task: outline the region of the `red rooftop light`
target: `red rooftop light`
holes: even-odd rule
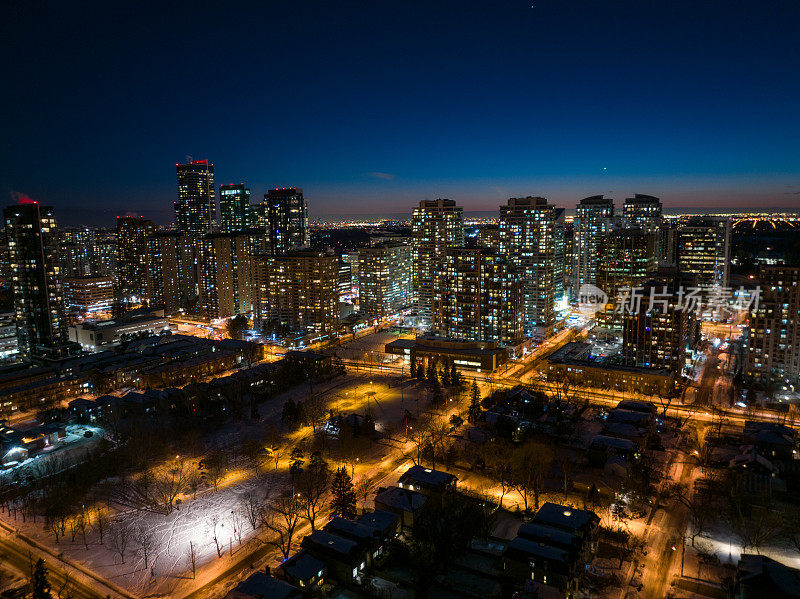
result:
[[[24,196],[19,199],[18,204],[23,205],[38,205],[39,202],[30,198],[26,196]]]

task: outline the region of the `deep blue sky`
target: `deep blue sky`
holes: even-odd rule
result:
[[[465,2],[305,2],[297,0],[258,4],[183,2],[167,9],[155,3],[5,3],[0,31],[3,60],[0,100],[0,197],[9,201],[19,193],[55,205],[62,223],[112,224],[114,215],[132,211],[169,223],[176,187],[174,165],[188,156],[210,159],[216,165],[217,183],[247,181],[257,199],[268,186],[303,186],[313,214],[408,211],[421,197],[452,197],[471,210],[493,209],[511,195],[541,194],[566,207],[595,192],[621,199],[635,192],[659,194],[668,206],[800,206],[800,5],[799,1],[553,0]]]

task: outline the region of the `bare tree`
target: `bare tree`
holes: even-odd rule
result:
[[[366,475],[361,475],[354,483],[354,490],[357,496],[362,502],[362,511],[366,509],[369,495],[371,495],[375,489],[375,486],[372,480]]]
[[[544,480],[551,467],[553,459],[553,452],[548,446],[534,441],[530,441],[515,449],[511,456],[511,481],[513,488],[519,492],[523,499],[525,511],[528,507],[529,495],[533,495],[535,511],[539,509],[539,499],[544,487]]]
[[[503,508],[503,501],[505,496],[512,489],[512,477],[513,471],[508,458],[509,455],[512,451],[511,445],[507,442],[497,442],[495,443],[488,443],[482,446],[483,459],[486,467],[487,474],[500,485],[501,491],[499,502],[499,508]]]
[[[262,523],[265,508],[264,504],[254,492],[250,492],[240,498],[240,508],[248,522],[254,531],[258,529]]]
[[[192,541],[190,541],[189,553],[189,557],[192,570],[193,578],[196,578],[196,552]]]
[[[265,512],[265,516],[262,524],[277,537],[266,541],[280,550],[285,560],[290,556],[295,532],[303,513],[303,505],[295,493],[286,493],[269,502],[269,507]]]
[[[135,531],[135,539],[139,552],[143,558],[145,563],[145,568],[150,567],[150,559],[155,548],[155,537],[152,529],[146,526],[142,526]]]
[[[228,457],[226,453],[220,450],[216,450],[204,460],[208,479],[214,487],[215,491],[218,490],[218,484],[224,477],[227,472],[229,463]]]
[[[302,504],[304,517],[310,524],[313,533],[316,529],[316,519],[319,511],[324,505],[324,499],[328,491],[330,475],[328,465],[320,458],[316,459],[312,456],[308,466],[301,471],[296,481],[297,493]]]
[[[207,520],[207,524],[210,530],[211,535],[214,542],[218,557],[222,558],[222,547],[218,533],[219,531],[220,524],[218,515],[214,514]]]

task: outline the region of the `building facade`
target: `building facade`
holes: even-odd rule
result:
[[[303,194],[303,190],[298,188],[278,188],[269,190],[265,197],[267,214],[269,243],[272,255],[278,255],[295,250],[308,247],[310,242],[310,235],[308,227],[308,215],[307,204]]]
[[[536,197],[510,198],[507,205],[500,208],[499,250],[502,255],[506,256],[517,269],[522,287],[522,297],[523,321],[526,334],[541,339],[551,336],[556,319],[557,284],[556,247],[556,208],[544,198]],[[563,284],[558,287],[563,295]]]
[[[95,318],[110,317],[114,298],[114,285],[112,277],[83,276],[85,277],[73,277],[64,279],[64,287],[65,307],[71,323],[88,318]]]
[[[577,215],[574,222],[574,244],[573,248],[575,255],[573,293],[579,294],[582,285],[597,285],[597,272],[599,245],[602,238],[610,229],[613,223],[614,211],[613,200],[600,195],[582,199],[577,208]]]
[[[184,232],[175,230],[157,232],[150,236],[147,242],[148,274],[150,306],[164,309],[165,315],[171,315],[189,307],[196,296],[194,246]]]
[[[245,230],[250,227],[250,191],[243,182],[238,184],[225,184],[220,186],[220,232],[240,232]]]
[[[198,304],[197,311],[200,316],[207,319],[227,318],[240,314],[251,313],[253,301],[252,296],[253,291],[252,258],[248,235],[244,233],[213,233],[196,240],[196,250],[198,269]]]
[[[27,199],[4,209],[4,215],[10,264],[11,268],[19,352],[24,358],[58,356],[68,351],[67,330],[60,265],[57,226],[53,208]]]
[[[410,245],[386,243],[358,249],[359,311],[366,316],[381,318],[412,306],[413,302],[412,281],[412,253]]]
[[[800,385],[800,266],[762,266],[759,274],[760,296],[758,305],[751,306],[748,325],[745,330],[745,354],[744,375],[747,382],[760,384],[767,387],[796,388]]]
[[[290,252],[276,256],[259,256],[255,258],[255,297],[254,318],[257,329],[268,334],[286,335],[290,333],[323,337],[332,335],[338,328],[339,321],[338,300],[338,258],[306,250]]]
[[[214,173],[214,165],[207,160],[196,160],[186,164],[176,164],[178,191],[178,199],[175,203],[176,228],[192,237],[202,236],[211,232],[214,224],[216,212]]]
[[[150,293],[148,287],[148,239],[157,229],[155,223],[149,220],[138,217],[120,217],[117,219],[116,238],[117,242],[116,246],[117,252],[116,267],[117,301],[124,307],[138,305],[148,300]]]
[[[412,213],[412,261],[413,291],[416,297],[419,316],[427,323],[431,323],[435,280],[436,274],[440,272],[445,259],[445,252],[448,247],[459,247],[464,245],[463,210],[454,201],[447,199],[422,200]]]
[[[465,340],[496,342],[505,346],[517,346],[524,337],[522,287],[516,268],[512,263],[496,252],[483,248],[462,248],[447,248],[444,264],[436,276],[433,304],[433,328],[437,335],[446,338]]]
[[[676,248],[678,269],[683,273],[694,275],[700,287],[707,289],[714,287],[727,287],[730,257],[730,219],[725,217],[697,217],[679,226],[676,236]]]

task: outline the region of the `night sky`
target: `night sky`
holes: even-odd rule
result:
[[[668,207],[800,207],[800,1],[537,0],[506,2],[375,2],[362,3],[282,1],[242,9],[242,3],[127,3],[5,2],[0,27],[4,71],[0,99],[0,194],[8,204],[21,194],[55,206],[61,223],[112,225],[114,215],[132,212],[170,223],[176,191],[174,162],[207,157],[215,164],[217,183],[246,181],[256,199],[273,186],[303,186],[312,214],[408,212],[421,198],[451,197],[470,210],[492,210],[511,195],[542,195],[570,208],[584,196],[602,192],[620,200],[636,192],[660,195]]]

